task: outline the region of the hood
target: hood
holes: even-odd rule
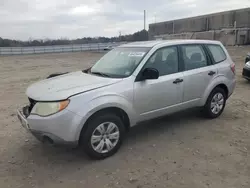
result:
[[[63,100],[68,98],[73,95],[85,92],[110,85],[120,81],[121,79],[116,79],[96,76],[96,75],[87,74],[80,71],[76,72],[66,74],[48,79],[40,81],[29,86],[26,92],[26,93],[28,97],[38,101],[52,101]]]

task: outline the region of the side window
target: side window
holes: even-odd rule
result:
[[[210,50],[211,53],[216,64],[217,63],[224,61],[226,59],[226,55],[224,51],[221,47],[222,46],[216,45],[207,45],[209,50]]]
[[[185,70],[190,70],[199,68],[204,67],[208,65],[208,62],[204,51],[201,45],[184,45],[182,46],[181,46],[183,58]]]
[[[172,74],[178,72],[178,54],[177,47],[165,47],[167,48],[163,48],[156,51],[150,58],[146,64],[144,68],[154,68],[158,70],[160,76]]]

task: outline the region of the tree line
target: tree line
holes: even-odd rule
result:
[[[59,45],[78,44],[98,43],[118,42],[122,42],[125,41],[129,42],[136,41],[143,41],[148,40],[148,31],[144,30],[142,30],[133,34],[127,35],[123,35],[116,37],[88,37],[80,38],[72,40],[66,39],[61,39],[53,40],[49,39],[39,40],[34,40],[24,41],[18,40],[4,39],[0,37],[0,47],[17,47],[36,46],[44,46]]]

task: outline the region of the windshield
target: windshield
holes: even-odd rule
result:
[[[91,73],[101,75],[99,76],[104,76],[118,78],[122,78],[130,76],[146,54],[150,49],[151,48],[142,48],[136,47],[138,48],[126,47],[128,48],[120,47],[119,47],[112,50],[102,57],[91,69]]]

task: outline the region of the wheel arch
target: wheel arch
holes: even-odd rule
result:
[[[127,130],[136,124],[137,118],[136,113],[131,102],[130,102],[125,98],[120,96],[114,95],[108,95],[100,97],[99,97],[92,100],[88,103],[85,104],[83,108],[79,109],[78,110],[80,116],[83,117],[82,120],[78,126],[76,130],[76,135],[74,139],[79,140],[81,132],[85,130],[87,126],[86,126],[91,119],[100,113],[110,112],[115,114],[119,117],[124,121],[125,127]]]
[[[210,94],[216,87],[220,87],[221,88],[225,91],[226,95],[226,100],[229,96],[229,89],[226,83],[228,82],[224,79],[226,78],[220,77],[219,77],[213,81],[207,88],[204,93],[201,101],[201,106],[204,106]]]
[[[215,87],[214,88],[214,89],[218,87],[223,89],[224,90],[226,95],[226,100],[228,97],[229,91],[227,86],[223,83],[221,84],[220,84]]]
[[[78,142],[80,141],[81,137],[81,135],[85,132],[88,127],[88,123],[93,119],[96,117],[101,115],[102,114],[108,113],[112,113],[118,116],[123,122],[125,126],[126,131],[129,131],[131,124],[130,119],[127,113],[121,108],[114,106],[109,106],[111,107],[106,107],[98,110],[91,114],[87,119],[81,129],[80,133],[78,137]]]

